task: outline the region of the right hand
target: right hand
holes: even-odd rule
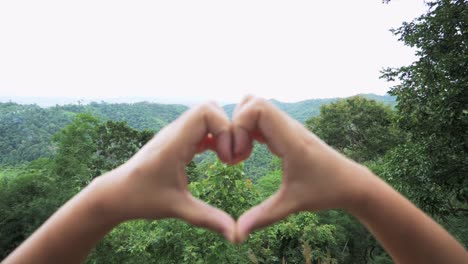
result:
[[[313,211],[336,208],[348,209],[358,202],[363,182],[368,182],[366,168],[352,161],[340,154],[311,133],[301,124],[284,113],[266,100],[249,96],[244,99],[237,107],[233,116],[234,156],[239,160],[243,160],[251,153],[252,145],[244,142],[254,139],[267,145],[272,153],[282,158],[283,166],[283,181],[278,191],[265,201],[244,213],[237,222],[237,233],[236,242],[241,242],[253,231],[270,225],[286,217],[290,214],[301,211]]]

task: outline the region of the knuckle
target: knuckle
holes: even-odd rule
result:
[[[253,100],[252,104],[255,105],[262,107],[268,104],[269,103],[265,98],[259,97],[255,97]]]
[[[213,101],[208,101],[198,106],[198,110],[203,114],[206,114],[215,111],[217,108],[217,104]]]
[[[256,97],[250,94],[249,94],[245,96],[244,97],[241,101],[241,104],[243,104],[247,103],[253,99],[254,98]]]
[[[212,107],[218,108],[216,107],[218,107],[218,103],[217,105],[216,101],[212,100],[210,100],[206,102],[206,104]]]
[[[247,111],[250,115],[254,114],[257,115],[263,112],[266,107],[268,107],[269,102],[265,99],[260,97],[254,97],[246,107]]]

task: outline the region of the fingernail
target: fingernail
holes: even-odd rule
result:
[[[235,239],[234,237],[235,242],[233,243],[238,244],[239,244],[243,243],[246,239],[246,236],[244,235],[239,234],[241,233],[236,232]]]
[[[231,242],[231,243],[235,243],[235,231],[232,227],[226,230],[225,231],[223,235],[224,235],[225,239]]]

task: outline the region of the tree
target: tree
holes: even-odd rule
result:
[[[56,196],[57,190],[51,168],[53,163],[50,159],[38,159],[27,165],[4,168],[0,168],[0,259],[4,258],[23,241],[47,219],[61,204],[60,200]]]
[[[96,129],[99,124],[99,120],[90,114],[84,113],[76,116],[71,124],[68,125],[53,137],[57,150],[55,157],[55,173],[62,180],[58,183],[66,189],[73,189],[72,193],[79,191],[83,187],[87,185],[93,178],[93,174],[90,168],[90,165],[93,155],[96,151],[96,145],[94,141],[96,137]]]
[[[139,131],[128,126],[126,122],[105,121],[105,123],[98,125],[95,129],[92,140],[95,146],[95,151],[89,165],[93,172],[93,176],[96,177],[119,166],[129,159],[154,136],[153,132],[148,130]]]
[[[394,113],[389,106],[386,106],[373,100],[369,100],[362,97],[356,96],[325,105],[321,107],[319,116],[310,119],[305,123],[309,129],[330,145],[351,158],[359,162],[365,162],[380,157],[399,142],[399,134],[393,123],[394,117]]]
[[[408,193],[420,206],[431,209],[432,213],[441,216],[452,214],[468,213],[468,142],[468,3],[463,0],[439,0],[428,2],[429,11],[411,22],[406,22],[392,32],[406,45],[415,48],[418,59],[408,66],[384,69],[382,77],[390,81],[398,80],[399,84],[391,88],[390,94],[397,96],[398,126],[410,135],[409,142],[392,152],[389,160],[386,177],[401,181],[411,187]]]

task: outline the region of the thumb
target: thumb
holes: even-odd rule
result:
[[[176,208],[176,217],[189,223],[195,226],[206,228],[213,231],[220,233],[229,241],[233,242],[235,237],[235,221],[230,215],[225,212],[221,210],[211,206],[200,200],[194,197],[188,192],[185,202],[181,203],[181,205]]]
[[[244,241],[250,233],[255,230],[263,228],[273,224],[285,218],[290,214],[293,213],[296,206],[294,200],[290,199],[286,199],[284,189],[280,189],[280,190],[264,201],[260,204],[252,208],[239,217],[237,222],[237,226],[235,240],[236,243],[240,243]]]

